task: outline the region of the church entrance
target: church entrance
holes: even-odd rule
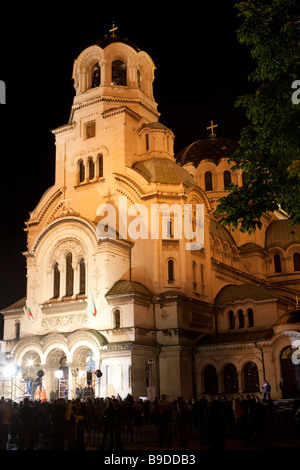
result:
[[[42,378],[45,374],[45,371],[41,367],[41,360],[40,355],[36,352],[31,350],[26,353],[23,357],[20,369],[22,377],[21,382],[23,385],[23,391],[24,395],[34,398],[37,387],[42,385]]]
[[[61,349],[57,347],[52,349],[50,353],[48,354],[46,364],[45,385],[47,394],[50,398],[50,400],[54,400],[60,398],[68,398],[70,390],[69,389],[69,368],[67,364],[67,360],[66,353]]]
[[[99,386],[99,380],[96,373],[95,375],[96,369],[95,358],[93,352],[86,346],[81,346],[75,351],[73,356],[71,372],[73,377],[73,384],[72,386],[75,392],[76,397],[85,399],[97,395]]]
[[[294,364],[292,360],[293,353],[298,350],[296,348],[288,347],[282,351],[280,359],[281,365],[281,372],[283,381],[285,385],[285,398],[295,398],[296,394],[300,392],[300,364]]]

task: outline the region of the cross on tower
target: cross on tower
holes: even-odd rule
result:
[[[115,25],[113,21],[113,25],[112,29],[109,30],[110,34],[112,31],[112,37],[115,37],[115,32],[118,28],[119,27],[115,27]]]
[[[211,122],[211,126],[207,127],[207,131],[208,130],[210,129],[211,131],[211,135],[210,133],[209,137],[212,138],[216,137],[216,133],[215,135],[213,131],[214,127],[218,127],[218,124],[215,124],[214,126],[213,121],[209,121]]]

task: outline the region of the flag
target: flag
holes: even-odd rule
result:
[[[34,322],[34,318],[32,313],[30,307],[29,308],[26,304],[24,308],[23,307],[25,314],[27,313],[32,322]]]
[[[95,318],[97,314],[97,310],[96,306],[92,292],[91,290],[92,302],[92,313]]]

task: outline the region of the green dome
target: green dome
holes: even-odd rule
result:
[[[266,231],[265,242],[265,247],[268,249],[274,246],[279,246],[285,249],[292,243],[300,243],[300,224],[292,226],[287,218],[283,220],[275,220],[271,222]]]
[[[191,187],[197,185],[194,179],[190,173],[186,170],[181,167],[169,158],[156,158],[154,157],[147,160],[137,162],[131,167],[136,171],[144,177],[149,183],[153,183],[180,184],[184,184]]]

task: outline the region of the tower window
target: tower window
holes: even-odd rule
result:
[[[228,189],[231,182],[231,176],[230,171],[224,171],[223,175],[224,189]]]
[[[92,73],[92,79],[91,88],[94,88],[99,86],[101,81],[101,73],[99,63],[97,63],[93,66]]]
[[[139,89],[141,89],[141,75],[139,69],[137,72],[137,84]]]
[[[20,339],[20,323],[18,320],[15,324],[15,337],[16,339]]]
[[[247,312],[248,316],[248,327],[253,327],[254,325],[254,320],[253,311],[250,307]]]
[[[74,272],[72,264],[72,254],[69,252],[66,257],[66,297],[69,297],[73,296],[73,286],[74,276]]]
[[[99,174],[99,178],[102,178],[103,176],[103,156],[104,155],[100,154],[98,156],[98,162]]]
[[[239,310],[238,313],[239,324],[239,328],[244,328],[244,315],[243,310]]]
[[[168,261],[168,282],[173,282],[175,280],[174,277],[174,260],[170,259]]]
[[[274,257],[274,267],[275,273],[281,273],[282,271],[281,262],[281,258],[279,254],[276,254]]]
[[[82,257],[79,263],[79,294],[82,295],[86,293],[86,277],[85,262],[83,258]]]
[[[126,64],[121,60],[114,60],[112,63],[112,79],[111,84],[113,85],[126,86],[127,84],[126,73],[127,75]]]
[[[229,328],[230,329],[234,329],[235,327],[235,318],[234,313],[232,310],[228,312]]]
[[[88,162],[89,176],[89,180],[92,180],[94,177],[94,163],[92,157],[89,157]]]
[[[173,222],[172,220],[168,220],[167,223],[167,238],[173,239],[174,237],[174,231]]]
[[[54,265],[53,270],[53,298],[56,299],[59,297],[60,293],[60,273],[57,261]]]
[[[118,309],[116,309],[113,314],[114,316],[114,328],[120,328],[120,310]]]
[[[205,174],[205,191],[211,191],[213,190],[212,177],[212,173],[209,171],[208,170]]]
[[[80,183],[84,182],[85,178],[85,169],[84,165],[83,160],[80,160],[79,163],[79,183]]]
[[[300,254],[297,252],[296,251],[293,255],[294,271],[300,271]]]
[[[196,289],[197,287],[197,264],[194,260],[192,264],[193,281],[193,289]]]
[[[146,151],[149,151],[149,135],[147,134],[145,135],[146,143]]]

